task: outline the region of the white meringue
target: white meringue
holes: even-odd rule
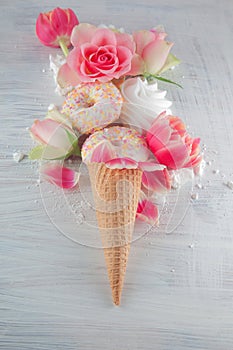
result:
[[[165,98],[167,92],[158,89],[158,84],[156,83],[149,84],[146,80],[144,82],[141,78],[137,77],[125,80],[121,87],[121,91],[124,101],[120,118],[122,122],[127,124],[135,128],[141,132],[146,131],[150,128],[154,120],[161,112],[165,111],[169,114],[171,114],[171,110],[169,108],[173,103]]]

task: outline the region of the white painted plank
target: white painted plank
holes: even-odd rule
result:
[[[0,3],[1,40],[0,45],[1,78],[0,95],[1,114],[0,163],[1,198],[0,211],[1,236],[0,251],[0,348],[5,350],[22,349],[54,350],[93,349],[161,349],[165,350],[212,349],[233,349],[232,325],[233,272],[232,191],[222,184],[233,177],[232,152],[233,147],[232,90],[232,63],[233,59],[232,26],[233,1],[202,0],[150,1],[85,1],[34,1],[14,0]],[[12,152],[18,149],[27,152],[32,143],[25,128],[31,125],[34,119],[43,117],[49,103],[57,101],[51,74],[48,68],[48,56],[52,49],[41,46],[34,34],[35,20],[39,12],[58,6],[73,8],[79,15],[80,22],[111,23],[130,31],[142,28],[150,28],[159,23],[164,24],[171,40],[175,42],[174,52],[182,59],[183,64],[170,74],[171,78],[183,84],[184,90],[170,86],[168,97],[174,101],[174,111],[186,120],[194,134],[199,135],[207,146],[206,159],[212,161],[204,181],[206,188],[199,191],[199,200],[191,204],[182,223],[170,234],[166,234],[165,216],[158,231],[148,235],[133,243],[123,294],[122,306],[118,309],[112,306],[102,251],[74,243],[59,232],[47,216],[36,181],[38,177],[35,164],[31,164],[26,160],[19,164],[13,163]],[[82,236],[87,232],[84,224],[78,227]],[[213,169],[221,169],[220,174],[213,175]],[[54,192],[46,195],[53,199]]]

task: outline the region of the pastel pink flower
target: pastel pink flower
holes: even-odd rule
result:
[[[151,201],[149,200],[144,196],[143,197],[139,199],[136,216],[136,218],[147,223],[151,225],[154,225],[158,223],[159,213],[157,206]]]
[[[142,171],[142,185],[146,192],[165,192],[171,189],[171,181],[168,170],[167,170],[165,165],[160,164],[154,160],[150,160],[142,162],[138,162],[133,159],[124,157],[120,158],[118,157],[114,148],[109,141],[105,140],[96,145],[92,152],[90,163],[105,163],[106,166],[111,169],[135,169],[140,168]]]
[[[61,86],[74,85],[83,82],[93,82],[97,80],[101,82],[108,82],[114,78],[118,79],[128,73],[132,67],[131,63],[135,50],[135,44],[131,35],[123,33],[115,32],[106,28],[98,28],[92,25],[86,23],[82,23],[75,27],[72,33],[71,40],[74,47],[67,57],[67,63],[61,67],[58,76],[58,80]]]
[[[190,167],[193,168],[197,167],[200,163],[202,159],[200,151],[200,138],[193,138],[188,134],[184,125],[180,118],[170,115],[166,115],[166,112],[162,112],[156,119],[147,133],[146,137],[148,145],[150,149],[160,164],[164,164],[170,169],[177,169]]]
[[[47,163],[41,167],[40,172],[43,178],[53,184],[57,186],[65,189],[69,189],[75,187],[79,181],[80,173],[78,173],[69,168],[63,167],[63,166],[59,164],[55,164]]]
[[[167,60],[170,50],[173,45],[174,44],[165,40],[166,33],[158,31],[154,29],[150,31],[144,30],[137,31],[133,33],[133,37],[136,44],[136,52],[133,58],[132,63],[132,68],[129,74],[132,75],[137,75],[146,73],[153,74],[153,75],[158,74],[165,64]]]
[[[68,47],[71,45],[70,39],[71,33],[73,29],[79,22],[74,12],[70,9],[62,9],[58,7],[53,10],[46,13],[40,13],[37,19],[36,24],[36,33],[38,37],[42,44],[52,47],[60,47],[59,40],[62,40],[64,44]]]
[[[66,125],[49,118],[41,121],[36,119],[30,129],[30,133],[33,139],[42,145],[40,149],[41,153],[39,158],[48,159],[55,159],[62,158],[66,157],[72,153],[77,150],[77,145],[78,141],[77,137],[71,128]]]

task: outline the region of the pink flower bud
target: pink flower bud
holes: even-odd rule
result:
[[[71,44],[70,39],[71,33],[73,29],[79,22],[74,12],[70,9],[62,9],[58,7],[51,11],[46,13],[40,13],[37,19],[36,26],[36,33],[41,43],[47,46],[55,47],[59,47],[59,40],[62,40],[68,48]]]

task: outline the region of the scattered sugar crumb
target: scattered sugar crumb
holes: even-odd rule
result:
[[[199,196],[198,193],[192,193],[191,195],[191,199],[196,200],[197,200]]]
[[[206,163],[207,165],[211,165],[213,163],[211,161],[207,161]]]
[[[173,268],[169,271],[171,272],[175,272],[175,269]]]
[[[194,244],[192,243],[187,246],[191,249],[195,248],[194,247]]]
[[[199,183],[195,185],[198,189],[202,189],[203,187],[203,185]]]
[[[55,107],[55,105],[54,104],[50,104],[48,107],[48,111],[52,111]]]
[[[23,160],[25,156],[25,154],[23,152],[19,151],[13,153],[13,158],[15,162],[19,162]]]
[[[214,174],[219,174],[220,170],[219,172],[219,169],[216,169],[214,170],[213,171]]]
[[[229,189],[233,190],[233,181],[229,181],[225,184]]]

